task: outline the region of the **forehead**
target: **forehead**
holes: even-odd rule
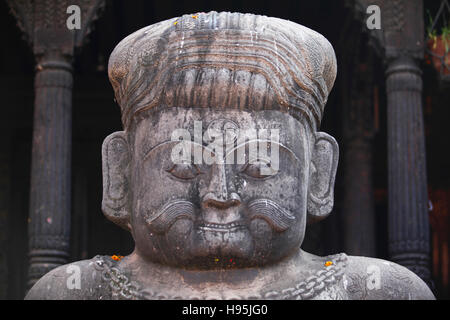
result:
[[[230,128],[241,130],[256,129],[268,129],[269,135],[272,130],[277,129],[279,134],[279,142],[286,147],[294,151],[300,148],[304,148],[306,143],[311,139],[311,133],[308,126],[304,125],[293,117],[283,112],[271,110],[258,111],[232,110],[222,110],[202,108],[166,108],[166,109],[154,111],[138,121],[132,130],[134,131],[131,142],[135,149],[144,149],[149,150],[157,145],[170,140],[174,131],[180,129],[187,130],[193,138],[195,130],[201,127],[203,135],[210,127],[215,130],[224,131]]]

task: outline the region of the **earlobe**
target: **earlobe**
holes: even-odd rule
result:
[[[311,158],[307,208],[308,212],[308,224],[319,221],[327,217],[333,208],[334,200],[334,186],[337,167],[339,154],[339,148],[335,139],[331,136],[323,132],[317,132],[315,135],[315,143],[311,154]]]
[[[103,185],[103,189],[102,210],[106,217],[113,222],[126,230],[130,231],[130,216],[129,181],[129,170],[130,156],[127,138],[124,131],[116,132],[108,136],[104,141],[102,147],[102,163]]]

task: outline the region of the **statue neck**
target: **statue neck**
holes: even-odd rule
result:
[[[128,277],[130,281],[135,282],[142,292],[147,292],[149,296],[157,297],[190,299],[194,298],[227,299],[237,298],[250,299],[264,298],[268,293],[275,292],[280,293],[281,291],[292,287],[315,274],[322,265],[322,260],[299,249],[293,255],[274,265],[251,268],[210,270],[190,270],[157,264],[142,258],[136,251],[119,262],[116,267]]]

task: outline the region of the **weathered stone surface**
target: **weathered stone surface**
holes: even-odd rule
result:
[[[125,38],[116,48],[110,58],[109,75],[122,111],[124,131],[111,134],[103,143],[103,210],[107,218],[132,232],[136,245],[133,253],[119,261],[100,256],[57,268],[38,281],[28,294],[27,299],[298,299],[433,299],[433,295],[423,281],[407,269],[383,260],[339,254],[325,257],[314,256],[300,249],[308,219],[310,223],[326,218],[333,206],[333,190],[338,158],[338,145],[330,135],[317,131],[328,95],[336,75],[336,61],[333,49],[327,40],[316,32],[288,21],[260,16],[211,12],[184,16],[147,27]],[[80,273],[79,289],[73,276],[78,266]],[[244,134],[249,139],[240,140]]]

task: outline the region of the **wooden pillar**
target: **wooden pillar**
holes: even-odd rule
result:
[[[430,253],[429,222],[427,204],[426,154],[424,139],[424,130],[422,110],[422,75],[418,62],[423,59],[424,51],[424,27],[423,0],[351,0],[359,19],[370,36],[372,45],[382,56],[387,65],[386,72],[388,144],[388,214],[389,254],[391,260],[405,266],[417,274],[430,285]],[[370,30],[366,27],[367,16],[366,10],[369,5],[376,5],[380,7],[381,28]]]
[[[424,41],[423,0],[396,0],[386,2],[389,15],[384,33],[385,44],[387,106],[388,154],[388,219],[389,251],[390,259],[408,268],[417,274],[430,285],[430,242],[427,186],[425,141],[422,108],[422,73],[418,63],[423,57]]]
[[[70,220],[71,196],[71,146],[72,104],[72,87],[73,81],[71,64],[63,60],[45,60],[37,65],[37,72],[35,78],[35,97],[32,148],[31,184],[30,195],[30,211],[28,223],[29,247],[29,256],[30,260],[28,285],[31,287],[40,277],[55,267],[67,263],[69,256]]]
[[[389,255],[392,260],[409,268],[426,281],[430,281],[430,272],[429,268],[430,258],[429,228],[426,166],[424,128],[422,110],[422,73],[416,62],[410,56],[401,56],[389,63],[386,73],[388,128],[388,162],[389,174],[388,178],[389,214],[388,222],[389,230]]]
[[[80,47],[89,29],[90,24],[96,17],[96,12],[104,5],[102,0],[81,0],[56,1],[36,0],[32,2],[25,0],[10,0],[8,3],[20,26],[27,36],[37,61],[35,80],[35,97],[32,148],[32,160],[29,217],[28,221],[29,253],[30,262],[28,276],[28,287],[32,286],[37,280],[53,268],[68,262],[69,255],[71,208],[71,135],[72,113],[72,87],[73,83],[72,68],[75,47]],[[77,5],[80,23],[75,29],[69,29],[67,21],[72,14],[77,14],[77,9],[67,10],[72,5]]]

